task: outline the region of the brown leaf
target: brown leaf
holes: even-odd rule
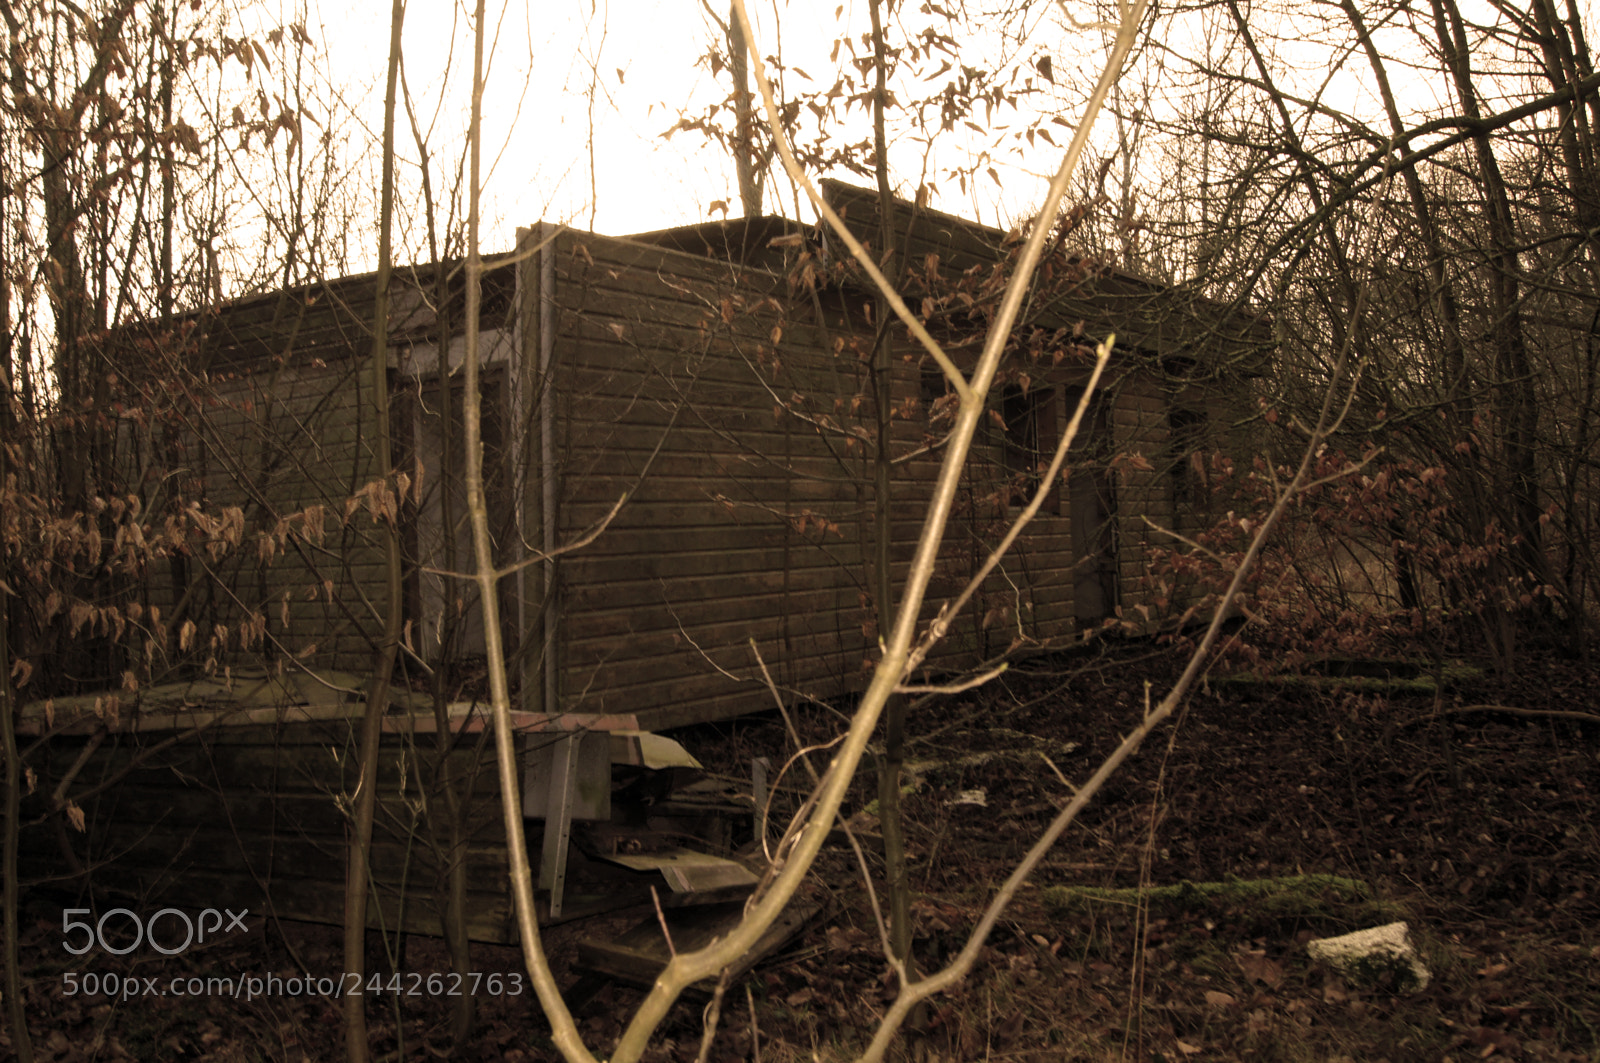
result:
[[[1284,978],[1284,973],[1281,964],[1267,957],[1263,950],[1244,950],[1235,954],[1235,959],[1241,970],[1249,980],[1262,982],[1270,988],[1275,988],[1281,984]]]
[[[69,821],[74,828],[82,834],[86,829],[86,820],[84,812],[76,803],[69,800],[65,811]]]
[[[1237,1004],[1236,998],[1227,993],[1215,990],[1208,990],[1203,994],[1207,1004],[1217,1008],[1226,1008]]]

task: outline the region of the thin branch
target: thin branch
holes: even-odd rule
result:
[[[1003,663],[998,666],[969,679],[957,683],[944,685],[919,685],[901,684],[895,688],[897,693],[950,695],[962,693],[984,685],[1007,671],[1009,667],[1009,663]]]

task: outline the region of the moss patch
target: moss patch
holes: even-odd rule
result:
[[[1349,690],[1433,696],[1441,687],[1447,689],[1483,678],[1482,668],[1463,661],[1446,661],[1441,668],[1436,662],[1413,659],[1382,659],[1328,658],[1306,662],[1301,671],[1293,674],[1224,676],[1210,680],[1214,686],[1249,686],[1263,684],[1289,689]]]
[[[1357,925],[1375,921],[1388,922],[1406,918],[1402,906],[1378,899],[1364,881],[1327,874],[1312,874],[1260,879],[1233,879],[1211,882],[1182,881],[1177,884],[1144,888],[1044,887],[1041,898],[1046,908],[1059,915],[1079,915],[1108,905],[1134,907],[1145,904],[1152,913],[1174,917],[1189,913],[1247,909],[1252,915],[1271,921],[1294,919]]]

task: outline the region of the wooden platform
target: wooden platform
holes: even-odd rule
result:
[[[355,787],[364,683],[349,674],[245,675],[35,703],[24,708],[18,730],[38,743],[29,758],[38,785],[24,805],[19,867],[25,882],[96,890],[141,906],[228,907],[284,918],[327,923],[342,922],[349,811]],[[505,944],[516,940],[494,741],[481,705],[451,706],[446,732],[419,696],[401,696],[384,720],[371,868],[374,890],[371,925],[438,935],[438,904],[454,861],[465,861],[469,936]],[[524,793],[548,797],[547,779],[534,777],[553,749],[578,737],[599,765],[582,784],[609,792],[612,766],[680,772],[692,770],[680,747],[639,731],[632,716],[529,715],[515,714]],[[541,894],[541,916],[549,922],[552,898],[561,921],[650,900],[650,886],[669,892],[660,870],[628,869],[568,853],[562,844],[561,887]],[[543,811],[525,821],[535,871],[545,853]],[[453,848],[444,786],[450,785],[463,811]],[[66,810],[51,807],[58,792],[82,812],[83,830],[74,830]],[[578,815],[611,816],[609,800],[598,805],[577,804]]]

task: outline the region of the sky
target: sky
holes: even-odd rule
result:
[[[513,3],[490,15],[495,36],[485,97],[484,165],[487,170],[484,247],[509,246],[515,227],[545,218],[610,233],[640,232],[704,219],[713,200],[736,201],[730,159],[694,132],[662,137],[687,111],[700,109],[727,92],[700,62],[715,28],[694,0],[578,0],[564,4]],[[462,152],[472,55],[469,21],[453,4],[412,2],[406,16],[404,44],[410,88],[420,108],[434,114],[441,156]],[[324,43],[334,77],[374,128],[380,121],[388,32],[388,5],[369,0],[321,4],[309,13],[311,35]],[[785,13],[785,42],[814,45],[831,31],[832,12],[826,5],[806,4],[803,11]],[[769,8],[754,15],[768,32],[773,18]],[[417,151],[402,137],[399,150],[414,161]]]
[[[721,149],[693,131],[663,136],[682,117],[725,97],[732,85],[725,72],[719,81],[701,60],[718,30],[697,0],[571,0],[555,4],[512,0],[489,4],[492,52],[484,108],[485,197],[481,246],[490,251],[513,244],[515,227],[547,219],[610,234],[641,232],[705,220],[719,199],[739,212],[732,161]],[[438,159],[463,156],[472,44],[468,17],[458,4],[413,0],[404,22],[406,77]],[[374,143],[380,135],[390,6],[380,0],[312,0],[303,16],[327,63],[329,79],[365,128],[358,133]],[[787,64],[832,80],[831,47],[843,27],[859,35],[868,26],[865,0],[800,0],[778,4],[753,0],[749,5],[764,56],[780,50]],[[1045,150],[1037,173],[996,158],[1006,183],[956,197],[953,185],[933,205],[995,224],[1038,198],[1059,157]],[[890,158],[908,169],[895,177],[901,194],[913,194],[922,176],[922,151],[916,144],[898,144]],[[939,149],[948,160],[972,151],[977,135],[960,128]],[[768,194],[767,212],[796,213],[785,182],[782,208]],[[413,165],[418,155],[403,126],[397,149]],[[918,27],[932,20],[911,5],[901,5]],[[978,28],[963,28],[964,46],[980,40]],[[710,0],[722,18],[729,0]]]
[[[546,219],[611,234],[635,233],[706,220],[718,200],[738,210],[732,162],[722,150],[693,131],[663,136],[683,116],[697,114],[729,92],[730,80],[715,77],[701,60],[718,31],[701,0],[490,0],[490,66],[484,104],[484,195],[481,246],[490,251],[511,247],[516,227]],[[1035,4],[1012,27],[1024,40],[1004,40],[978,19],[960,25],[964,62],[987,62],[1009,51],[1012,64],[1030,75],[1040,57],[1050,56],[1058,84],[1027,98],[1037,109],[988,115],[976,134],[960,126],[938,138],[926,166],[922,147],[909,134],[890,148],[893,179],[901,195],[912,195],[926,174],[939,187],[932,206],[1006,228],[1038,201],[1061,154],[1054,147],[1020,140],[1030,126],[1054,132],[1054,145],[1067,143],[1085,84],[1097,74],[1107,35],[1068,30],[1057,4]],[[407,79],[437,165],[464,158],[472,41],[465,0],[412,0],[404,24]],[[383,0],[276,0],[306,6],[263,17],[272,23],[304,18],[325,64],[328,91],[341,94],[353,144],[375,145],[381,132],[384,69],[389,35],[389,4]],[[1348,30],[1336,26],[1322,43],[1316,21],[1269,19],[1275,9],[1256,7],[1250,13],[1262,40],[1280,63],[1284,87],[1383,122],[1359,60],[1329,69],[1325,48]],[[831,81],[836,65],[830,46],[841,33],[863,34],[868,24],[866,0],[748,0],[763,56],[779,52],[786,63]],[[403,124],[398,142],[403,183],[397,258],[422,259],[415,180],[417,152]],[[1408,118],[1447,104],[1440,80],[1410,77],[1398,62],[1390,70]],[[1203,5],[1167,27],[1170,54],[1205,55],[1214,32]],[[950,165],[979,158],[989,150],[997,179],[969,181],[963,194],[948,177]],[[900,3],[901,33],[939,21],[921,3]],[[1398,22],[1379,30],[1384,47],[1414,48],[1406,26]],[[1066,0],[1066,11],[1078,21],[1096,17],[1095,0]],[[1462,0],[1468,15],[1492,22],[1488,0]],[[785,181],[780,208],[769,190],[767,211],[797,213]],[[947,75],[905,91],[923,95],[954,75]],[[704,0],[725,19],[728,0]],[[1159,66],[1136,77],[1168,78]],[[1109,138],[1112,123],[1105,119],[1096,133]],[[855,108],[858,135],[865,111]]]

